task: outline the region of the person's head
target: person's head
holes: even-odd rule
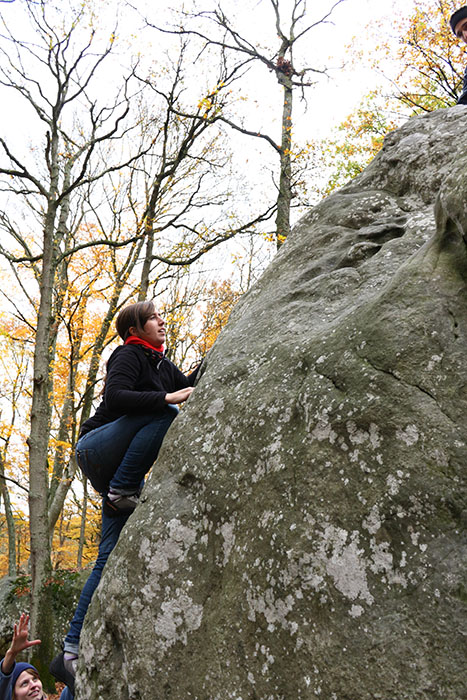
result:
[[[42,685],[37,670],[31,665],[23,663],[17,663],[14,670],[12,700],[45,700],[45,696],[43,692]]]
[[[116,322],[116,328],[120,337],[124,340],[136,330],[137,334],[143,332],[146,322],[155,312],[155,308],[152,301],[146,301],[144,302],[138,302],[125,307],[119,313]]]
[[[460,7],[460,9],[453,13],[450,19],[450,25],[453,32],[457,37],[467,43],[467,6]]]
[[[122,309],[118,315],[116,322],[117,332],[124,341],[131,335],[137,336],[157,346],[161,345],[165,339],[164,321],[156,309],[152,301],[146,301],[132,304]]]

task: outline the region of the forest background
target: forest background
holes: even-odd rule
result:
[[[31,593],[33,636],[46,637],[50,589],[94,560],[99,540],[100,499],[77,468],[74,449],[81,423],[92,413],[102,390],[106,359],[117,344],[113,321],[122,305],[152,297],[167,321],[169,357],[187,371],[208,352],[239,297],[254,283],[285,240],[293,223],[321,198],[359,173],[380,149],[385,134],[413,115],[454,105],[462,87],[463,49],[449,30],[448,18],[459,5],[449,0],[374,2],[367,0],[231,0],[226,4],[202,0],[169,0],[163,9],[143,0],[124,2],[93,0],[0,0],[0,91],[3,106],[0,139],[0,346],[0,574],[14,577],[17,592]],[[41,653],[50,660],[52,651],[43,643]]]

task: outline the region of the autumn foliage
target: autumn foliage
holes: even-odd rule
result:
[[[380,87],[367,95],[359,106],[339,125],[333,138],[321,143],[317,149],[321,166],[329,172],[328,182],[319,190],[325,196],[360,173],[375,156],[382,146],[385,135],[411,116],[455,105],[461,91],[464,69],[467,62],[465,47],[453,34],[449,24],[450,15],[460,6],[455,0],[414,0],[413,12],[395,14],[388,20],[370,24],[367,29],[368,35],[373,38],[375,48],[371,54],[362,50],[358,37],[348,50],[354,66],[363,64],[369,66],[374,73],[380,76]]]

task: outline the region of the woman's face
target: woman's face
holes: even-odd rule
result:
[[[130,328],[130,332],[131,332],[156,347],[164,344],[166,335],[165,330],[165,322],[157,311],[154,312],[145,323],[142,332],[138,332],[135,328]]]
[[[30,699],[42,700],[43,697],[42,684],[39,678],[34,677],[27,669],[19,675],[14,688],[14,696],[15,700],[32,700]]]

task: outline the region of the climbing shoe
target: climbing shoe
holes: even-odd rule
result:
[[[77,660],[77,657],[71,658],[65,658],[65,653],[63,652],[54,657],[49,667],[50,672],[58,681],[67,685],[73,695],[74,695],[75,691],[74,687],[75,683],[75,676]]]
[[[106,516],[113,517],[126,514],[127,515],[131,514],[134,510],[139,500],[139,494],[123,495],[109,492],[104,500],[103,511]]]

